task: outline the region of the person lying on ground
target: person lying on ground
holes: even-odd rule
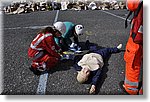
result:
[[[104,59],[105,59],[111,55],[111,54],[115,53],[119,53],[121,48],[122,48],[122,44],[119,44],[117,47],[111,48],[96,49],[96,46],[92,46],[90,47],[90,51],[89,53],[82,56],[78,56],[74,58],[74,63],[75,61],[74,67],[77,72],[77,80],[80,84],[81,83],[89,82],[89,79],[91,83],[91,87],[89,93],[91,94],[95,94],[97,82],[99,79],[101,74],[102,74],[101,72],[104,65]]]

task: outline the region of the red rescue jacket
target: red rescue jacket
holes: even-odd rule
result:
[[[55,43],[53,35],[51,33],[47,33],[45,34],[39,34],[35,37],[30,46],[28,50],[28,54],[29,58],[33,58],[35,56],[41,51],[45,51],[49,53],[50,55],[55,57],[60,58],[60,54],[59,56],[58,52],[60,49],[60,47]]]

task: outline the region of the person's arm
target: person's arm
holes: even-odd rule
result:
[[[94,74],[95,74],[92,78],[91,86],[92,85],[96,85],[98,80],[99,80],[101,72],[101,69],[100,68],[96,70]]]
[[[56,49],[58,53],[63,54],[62,49],[55,43],[54,42],[55,48]],[[62,43],[61,38],[59,39],[59,43]]]
[[[81,71],[82,67],[80,65],[79,67],[77,63],[75,63],[73,67],[74,67],[77,72]]]
[[[77,72],[80,71],[81,71],[82,67],[78,65],[78,62],[81,60],[82,56],[76,56],[74,59],[74,66],[73,66]]]
[[[56,57],[59,58],[60,58],[60,56],[57,52],[56,48],[56,44],[54,40],[53,36],[50,36],[44,39],[45,41],[44,40],[45,46],[45,48],[47,52],[51,54],[51,55]]]
[[[101,72],[101,69],[97,69],[99,70],[96,70],[94,74],[95,74],[92,79],[91,86],[89,93],[92,94],[94,94],[95,93],[97,81],[99,80]]]
[[[78,47],[79,45],[78,37],[74,35],[73,40],[74,38],[74,43],[77,44]]]

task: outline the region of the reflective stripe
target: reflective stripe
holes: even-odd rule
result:
[[[142,24],[139,28],[138,32],[141,33],[143,33],[143,28]]]
[[[143,33],[143,25],[140,25],[139,29],[138,30],[139,33]],[[131,29],[133,29],[133,21],[131,24]]]
[[[131,30],[133,27],[133,21],[131,24]]]
[[[36,48],[43,39],[47,37],[52,36],[52,34],[48,33],[50,34],[42,34],[44,35],[40,37],[34,45],[31,43],[30,47],[33,49],[38,50],[44,50],[41,48]],[[37,38],[37,37],[36,36],[36,38]]]
[[[136,88],[126,88],[129,90],[138,91],[138,89]]]
[[[41,57],[41,55],[42,57],[44,53],[45,52],[41,51],[37,53],[36,53],[34,57],[33,56],[33,60],[35,60]]]
[[[125,79],[125,84],[127,84],[131,86],[134,86],[138,87],[138,82],[133,82],[129,81],[126,77]]]

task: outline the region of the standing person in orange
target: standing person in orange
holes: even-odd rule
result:
[[[127,7],[130,12],[129,14],[127,18],[128,18],[130,14],[131,16],[132,12],[134,13],[131,24],[130,35],[128,41],[126,45],[126,50],[124,55],[124,59],[126,63],[125,78],[124,82],[120,82],[120,87],[127,93],[131,95],[134,95],[143,94],[142,83],[141,85],[140,79],[141,71],[140,71],[142,66],[143,56],[143,1],[141,0],[127,0]],[[125,24],[127,28],[127,19],[126,20],[126,22]]]
[[[61,53],[61,48],[55,43],[54,38],[55,37],[59,37],[61,36],[61,32],[53,27],[47,27],[43,29],[42,29],[34,39],[31,43],[29,48],[28,51],[28,56],[32,61],[30,69],[34,74],[39,75],[40,75],[43,71],[48,70],[54,67],[59,61],[61,57],[59,53]]]

